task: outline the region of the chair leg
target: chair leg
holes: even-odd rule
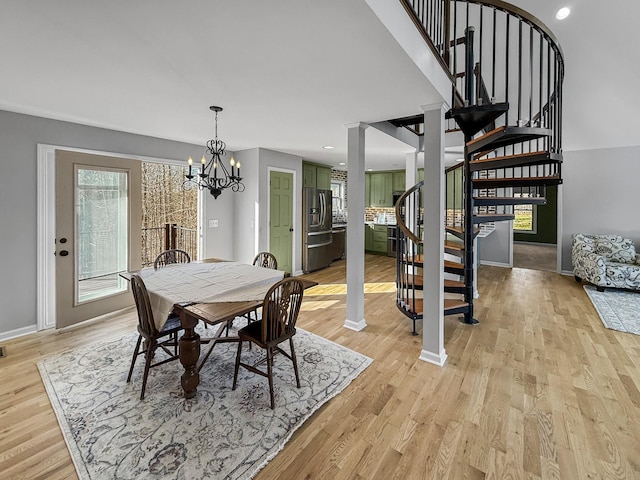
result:
[[[157,342],[153,338],[148,342],[147,349],[145,355],[145,361],[146,359],[143,377],[143,381],[141,393],[140,400],[143,400],[146,388],[147,381],[151,363],[155,352]]]
[[[238,348],[236,358],[234,373],[234,378],[233,383],[232,390],[235,390],[237,385],[237,380],[240,363],[242,347],[242,340],[239,340],[238,344]]]
[[[267,370],[269,385],[270,394],[271,408],[272,410],[275,409],[273,378],[272,366],[273,362],[273,353],[272,348],[268,347],[267,350]]]
[[[139,354],[139,350],[142,339],[142,335],[139,335],[133,355],[130,368],[127,379],[127,383],[129,383],[131,379],[132,374],[137,358]]]
[[[296,382],[297,388],[300,388],[300,383],[299,374],[298,370],[297,359],[294,348],[293,339],[291,336],[289,339],[290,347],[292,362],[293,362],[294,370],[296,378]]]

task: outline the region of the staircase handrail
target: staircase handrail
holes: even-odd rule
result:
[[[421,188],[424,184],[424,179],[403,193],[398,199],[395,205],[396,222],[397,226],[404,234],[408,238],[415,244],[420,244],[422,240],[408,227],[404,221],[405,214],[403,216],[402,208],[405,202],[405,199]]]
[[[554,153],[562,153],[562,86],[565,66],[564,55],[557,38],[545,24],[535,16],[516,6],[501,0],[399,0],[402,5],[447,75],[452,86],[451,108],[484,103],[504,102],[509,104],[509,109],[502,120],[505,125],[534,126],[550,129],[552,133],[545,147]],[[466,54],[461,51],[467,42],[479,53],[475,69],[463,64]],[[510,72],[514,72],[516,79],[509,79]],[[474,76],[477,88],[467,88],[474,83]],[[473,41],[473,29],[478,39]],[[482,87],[486,82],[485,92]]]

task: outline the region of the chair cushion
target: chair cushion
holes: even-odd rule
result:
[[[180,330],[181,326],[180,317],[176,315],[171,314],[168,318],[162,329],[159,333],[162,337],[163,336],[174,331]]]
[[[596,253],[603,256],[608,260],[615,262],[633,264],[635,260],[635,248],[632,240],[623,237],[618,235],[602,235],[597,237],[596,242]]]
[[[256,321],[250,323],[246,326],[242,328],[238,331],[238,334],[253,338],[259,341],[261,338],[262,320]]]

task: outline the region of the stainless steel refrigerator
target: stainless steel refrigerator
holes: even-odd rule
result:
[[[306,273],[330,266],[332,259],[331,245],[332,241],[332,190],[323,190],[311,188],[303,188],[303,271]]]

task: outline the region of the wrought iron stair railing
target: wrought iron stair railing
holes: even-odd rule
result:
[[[445,284],[445,291],[464,294],[464,300],[445,313],[465,313],[464,322],[473,323],[473,291],[474,238],[482,228],[487,235],[494,222],[513,219],[513,205],[544,203],[545,186],[561,184],[562,142],[562,83],[564,75],[564,58],[556,38],[542,22],[523,10],[500,0],[400,0],[428,45],[450,77],[452,87],[451,106],[446,119],[455,121],[455,125],[447,124],[447,131],[461,130],[465,137],[465,162],[446,171],[446,232],[452,236],[445,244],[445,252],[462,257],[462,262],[445,262],[445,272],[460,274],[464,285]],[[421,183],[406,191],[396,207],[400,238],[397,263],[398,308],[413,320],[415,333],[415,321],[422,316],[421,292],[422,282],[415,279],[421,272],[422,242],[420,193]],[[407,117],[415,134],[423,131],[419,116]],[[456,246],[455,236],[463,242]]]

